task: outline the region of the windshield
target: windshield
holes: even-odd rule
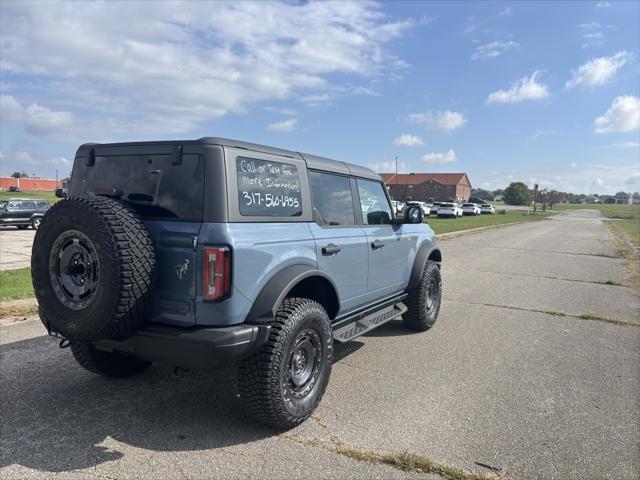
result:
[[[0,201],[0,209],[4,209],[6,206],[8,202],[6,201]]]

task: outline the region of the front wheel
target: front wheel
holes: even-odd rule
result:
[[[408,310],[403,317],[403,323],[407,328],[418,331],[425,331],[432,327],[436,322],[440,307],[442,298],[442,284],[440,270],[436,262],[428,260],[425,265],[420,279],[417,286],[409,292],[406,302]]]
[[[251,415],[261,422],[280,429],[292,428],[304,422],[312,413],[320,402],[328,383],[332,367],[333,341],[329,318],[324,308],[317,302],[302,298],[287,298],[281,305],[272,324],[269,339],[259,352],[240,364],[239,391]]]

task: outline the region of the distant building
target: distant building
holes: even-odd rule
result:
[[[52,191],[61,183],[53,179],[29,178],[25,177],[21,178],[7,177],[0,177],[0,191],[7,191],[12,187],[14,187],[26,191]]]
[[[632,195],[624,192],[618,192],[614,197],[616,201],[614,202],[617,204],[631,204],[632,202]]]
[[[411,173],[407,174],[381,173],[380,174],[389,190],[391,196],[394,200],[405,201],[410,200],[430,202],[433,201],[445,201],[466,202],[469,198],[471,194],[471,184],[468,177],[465,173]]]

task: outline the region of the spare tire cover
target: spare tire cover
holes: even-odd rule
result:
[[[68,197],[55,204],[44,216],[35,236],[32,254],[32,279],[42,321],[52,330],[72,341],[85,342],[122,335],[134,329],[144,320],[148,312],[156,263],[152,240],[143,222],[133,210],[121,202],[110,198]]]

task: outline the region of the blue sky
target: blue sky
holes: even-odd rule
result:
[[[515,180],[582,193],[609,193],[640,190],[640,2],[623,1],[565,2],[310,2],[161,3],[19,2],[0,2],[0,58],[1,74],[0,175],[20,170],[49,177],[68,173],[77,144],[91,142],[225,136],[322,155],[369,166],[379,171],[392,171],[396,154],[401,171],[465,171],[475,187],[498,189]]]

